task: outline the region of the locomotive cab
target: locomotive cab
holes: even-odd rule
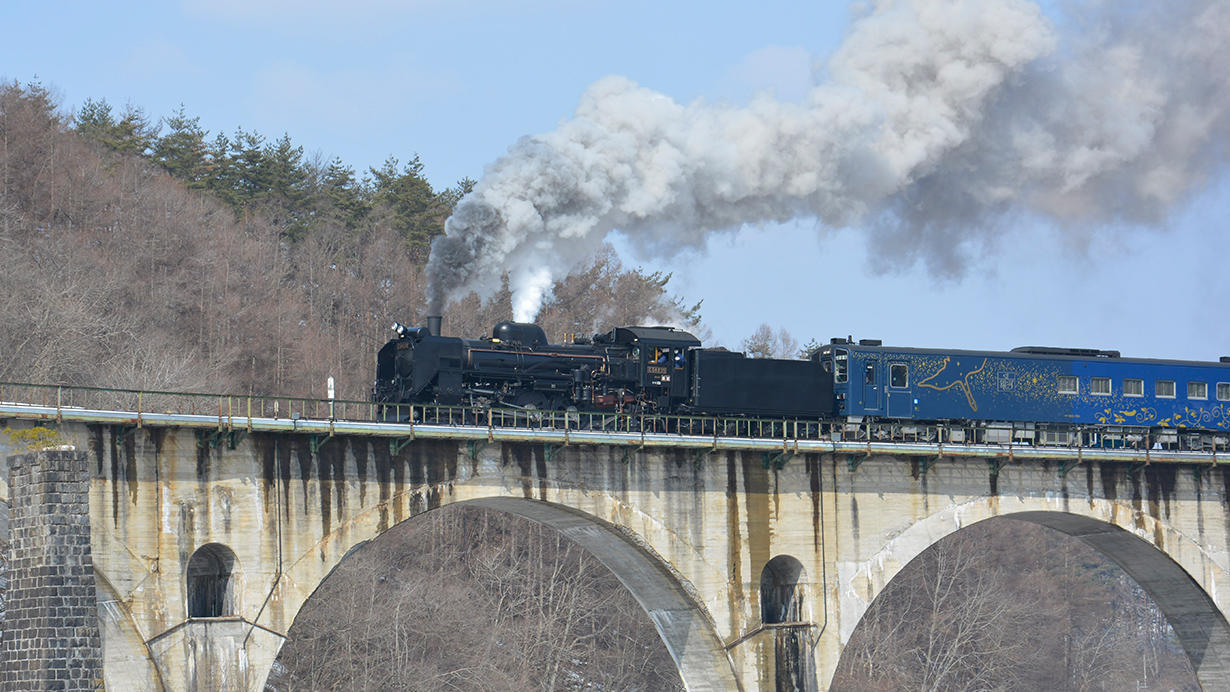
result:
[[[842,415],[847,414],[847,395],[849,387],[849,350],[846,346],[847,340],[834,338],[830,343],[816,350],[811,356],[811,360],[819,362],[825,376],[832,384],[834,395],[835,414]]]
[[[690,350],[700,346],[700,341],[688,332],[671,327],[618,327],[607,334],[596,338],[595,342],[608,343],[626,347],[632,378],[651,403],[663,410],[672,410],[678,403],[688,398],[687,365]]]

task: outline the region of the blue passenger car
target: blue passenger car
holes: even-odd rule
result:
[[[833,377],[837,416],[931,421],[960,420],[1214,430],[1230,430],[1230,362],[1200,362],[1123,358],[1115,351],[1027,347],[1001,352],[886,347],[875,341],[854,342],[836,339],[813,355]]]

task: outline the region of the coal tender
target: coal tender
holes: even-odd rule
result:
[[[741,353],[703,347],[691,333],[670,327],[628,326],[561,344],[549,344],[543,330],[536,324],[501,322],[495,325],[490,338],[477,340],[441,336],[440,317],[429,317],[425,327],[392,326],[397,335],[379,351],[373,399],[382,404],[422,404],[511,407],[525,409],[607,411],[630,413],[718,414],[769,417],[820,418],[833,414],[833,384],[816,361],[747,358]]]

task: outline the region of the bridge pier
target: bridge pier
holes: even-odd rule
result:
[[[10,500],[10,547],[3,642],[0,646],[0,679],[5,690],[98,690],[103,678],[102,659],[88,511],[90,477],[87,454],[64,448],[8,457]]]

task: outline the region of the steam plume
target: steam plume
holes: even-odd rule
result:
[[[827,79],[800,104],[763,98],[741,108],[695,103],[686,106],[617,76],[600,80],[583,95],[573,118],[552,132],[522,139],[486,170],[483,179],[455,211],[433,246],[428,270],[431,311],[472,289],[488,296],[508,271],[517,320],[531,320],[555,280],[591,255],[611,229],[620,229],[635,243],[664,256],[702,244],[706,234],[753,223],[814,216],[823,226],[862,225],[869,229],[880,253],[908,262],[920,259],[936,274],[959,274],[969,254],[993,243],[1003,217],[1016,211],[1041,216],[1074,233],[1107,223],[1160,224],[1168,212],[1225,167],[1230,123],[1230,5],[1220,0],[1182,0],[1164,3],[1095,2],[1055,24],[1027,0],[879,0],[861,17],[827,65]]]

